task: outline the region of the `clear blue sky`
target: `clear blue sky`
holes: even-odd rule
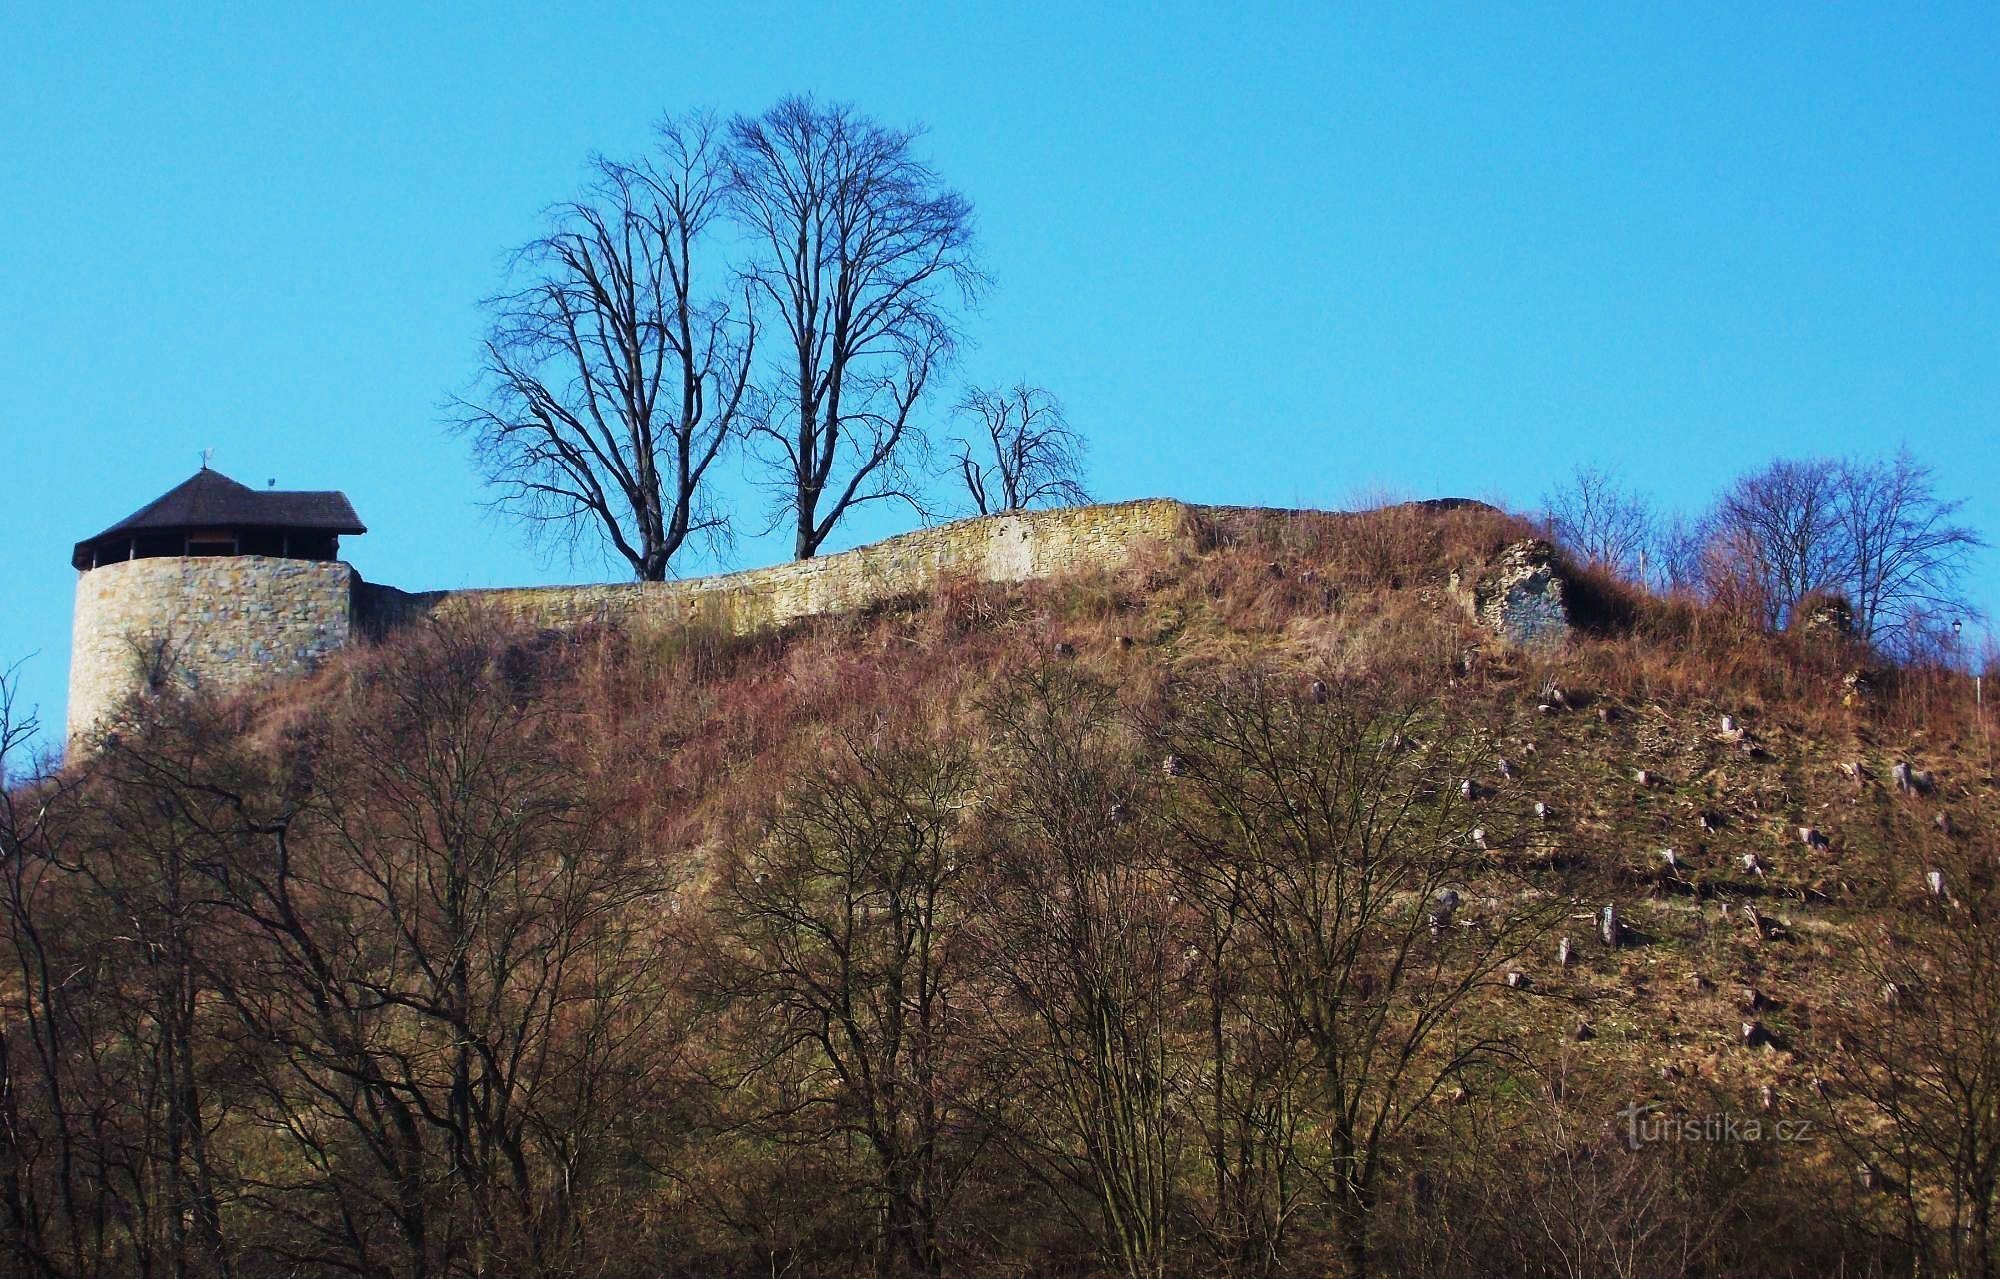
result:
[[[605,568],[541,560],[483,512],[464,448],[438,429],[438,406],[472,371],[481,298],[545,205],[574,191],[588,152],[632,153],[663,110],[757,111],[789,91],[851,100],[888,122],[927,124],[930,157],[974,202],[995,290],[972,321],[963,377],[1036,380],[1059,393],[1093,442],[1098,494],[1336,506],[1365,491],[1472,495],[1527,506],[1576,461],[1604,464],[1669,505],[1697,506],[1731,475],[1776,453],[1884,451],[1903,441],[1935,463],[1990,537],[2000,521],[2000,6],[1775,5],[1149,6],[780,4],[0,5],[0,661],[23,660],[26,695],[60,723],[73,581],[67,547],[184,478],[211,445],[219,468],[253,485],[344,488],[373,529],[349,554],[367,577],[415,588],[592,578]],[[1977,587],[1989,611],[2000,598],[2000,559],[1985,556]],[[734,561],[770,562],[782,545],[750,538]],[[848,542],[890,531],[904,515],[853,527]]]

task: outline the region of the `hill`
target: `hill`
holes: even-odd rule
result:
[[[2000,955],[1991,936],[1995,791],[1985,725],[1957,675],[1880,669],[1835,626],[1780,635],[1539,556],[1528,527],[1489,507],[1445,503],[1342,516],[1218,511],[1123,566],[1006,585],[965,580],[754,635],[680,616],[542,630],[473,606],[339,655],[314,677],[262,696],[160,699],[86,764],[8,796],[5,1205],[20,1266],[39,1273],[430,1274],[1044,1273],[1763,1274],[1993,1271],[1990,1217],[2000,1170]]]

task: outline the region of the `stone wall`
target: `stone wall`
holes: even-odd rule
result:
[[[1030,512],[962,521],[916,531],[846,552],[739,573],[657,584],[632,583],[415,593],[361,581],[347,565],[252,556],[148,559],[109,565],[79,575],[73,636],[69,728],[73,741],[104,725],[123,702],[166,679],[225,692],[300,674],[359,632],[376,637],[430,614],[478,607],[531,626],[555,627],[595,621],[702,620],[739,634],[774,627],[803,617],[849,611],[926,591],[951,574],[994,583],[1045,578],[1122,563],[1138,545],[1170,541],[1180,530],[1189,508],[1170,500],[1145,500],[1121,504]]]
[[[1455,570],[1450,579],[1450,588],[1477,622],[1516,645],[1533,646],[1559,643],[1571,633],[1566,586],[1556,564],[1554,548],[1548,542],[1532,539],[1512,544],[1474,580]]]
[[[169,681],[226,691],[303,673],[324,655],[350,641],[354,573],[347,564],[252,556],[142,559],[107,565],[78,575],[69,686],[68,730],[72,742],[105,725],[128,698]]]
[[[1116,504],[1036,511],[965,520],[908,533],[850,551],[738,573],[656,584],[631,583],[412,593],[361,581],[346,564],[254,557],[138,560],[83,572],[78,582],[70,697],[71,740],[101,725],[123,701],[166,674],[185,683],[226,691],[302,673],[358,633],[377,637],[424,617],[477,608],[532,628],[604,623],[699,621],[739,635],[779,626],[805,617],[846,612],[924,593],[949,576],[1000,584],[1119,567],[1143,546],[1245,534],[1300,513],[1188,505],[1163,498]],[[1475,618],[1518,643],[1544,642],[1568,630],[1562,588],[1544,545],[1517,545],[1475,582],[1452,581]]]
[[[775,627],[804,617],[844,612],[927,591],[948,576],[991,582],[1014,582],[1120,565],[1141,545],[1166,543],[1177,537],[1191,508],[1174,500],[1150,499],[1117,504],[1035,511],[966,520],[914,531],[849,551],[744,572],[656,584],[632,583],[415,593],[369,584],[357,593],[357,617],[369,632],[379,634],[426,612],[444,615],[471,605],[529,625],[554,627],[594,621],[701,620],[738,634]]]

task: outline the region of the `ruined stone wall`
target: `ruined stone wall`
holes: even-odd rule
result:
[[[303,673],[327,653],[349,642],[354,574],[347,564],[254,556],[143,559],[108,565],[79,574],[73,627],[68,716],[69,738],[74,742],[106,724],[119,706],[161,680],[226,691]]]
[[[1531,646],[1559,643],[1570,634],[1570,618],[1565,582],[1556,565],[1554,548],[1544,540],[1532,539],[1512,544],[1476,578],[1454,570],[1449,587],[1474,619],[1491,631],[1518,645]]]
[[[804,617],[844,612],[927,591],[950,575],[988,582],[1015,582],[1121,565],[1139,545],[1166,543],[1178,536],[1189,508],[1172,500],[1152,499],[1117,504],[1034,511],[959,521],[897,536],[853,550],[739,573],[658,584],[628,583],[412,594],[366,585],[357,598],[363,625],[379,633],[416,614],[476,607],[534,626],[561,626],[594,621],[701,620],[738,634],[779,626]]]
[[[949,576],[999,584],[1116,568],[1144,546],[1249,532],[1267,521],[1297,518],[1299,513],[1195,506],[1161,498],[1115,504],[1026,512],[960,521],[908,533],[850,551],[744,572],[666,583],[633,583],[412,593],[361,581],[346,564],[254,557],[140,560],[98,568],[79,577],[72,661],[70,723],[72,741],[102,723],[122,701],[147,687],[149,666],[190,684],[225,691],[301,673],[358,634],[377,637],[427,616],[476,609],[531,627],[697,621],[742,635],[808,617],[852,611],[927,592]],[[1538,642],[1567,632],[1563,595],[1545,547],[1511,548],[1500,567],[1475,583],[1453,582],[1476,619],[1516,642]]]
[[[73,636],[69,726],[72,741],[103,725],[120,704],[165,676],[187,685],[227,692],[300,674],[359,633],[378,637],[429,614],[479,607],[529,626],[556,627],[588,622],[632,623],[647,620],[700,620],[743,634],[810,616],[844,612],[927,591],[951,574],[994,583],[1044,578],[1122,564],[1137,545],[1167,542],[1179,533],[1188,508],[1176,501],[1147,500],[1112,505],[1029,512],[961,521],[890,538],[855,550],[739,573],[658,584],[633,583],[413,593],[361,581],[348,565],[253,556],[149,559],[109,565],[79,576]]]

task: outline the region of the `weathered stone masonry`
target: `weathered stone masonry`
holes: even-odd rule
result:
[[[74,619],[69,692],[69,734],[72,741],[102,725],[121,704],[153,683],[168,680],[227,692],[306,671],[326,654],[350,642],[354,571],[345,563],[253,556],[149,558],[105,565],[79,575]]]
[[[1172,541],[1191,507],[1171,500],[1144,500],[1119,504],[1046,510],[964,520],[908,533],[845,552],[736,573],[657,584],[633,583],[441,592],[415,595],[364,586],[362,616],[373,629],[387,629],[412,610],[443,615],[469,605],[533,626],[560,626],[586,622],[701,620],[737,635],[772,628],[805,617],[840,613],[927,591],[952,575],[988,582],[1017,582],[1121,565],[1141,545]]]

